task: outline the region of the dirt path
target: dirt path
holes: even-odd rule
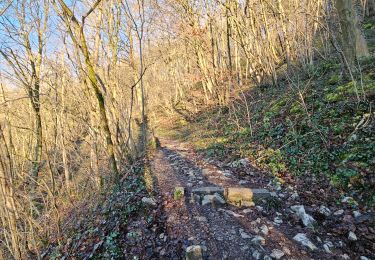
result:
[[[207,259],[270,259],[270,257],[278,259],[285,258],[291,259],[330,258],[328,254],[321,250],[313,252],[294,241],[293,237],[302,231],[300,226],[292,229],[289,223],[280,223],[283,218],[282,214],[274,210],[265,209],[268,205],[259,205],[249,208],[240,208],[226,204],[218,206],[208,205],[202,205],[191,200],[191,192],[193,188],[212,186],[225,187],[239,187],[266,188],[267,178],[256,177],[257,172],[249,166],[245,175],[247,179],[239,177],[236,171],[229,166],[219,162],[208,162],[194,152],[192,148],[187,144],[169,140],[161,140],[162,147],[157,151],[151,164],[152,170],[156,178],[156,184],[166,218],[165,233],[160,235],[169,241],[170,247],[162,252],[163,257],[170,259],[184,258],[186,248],[191,245],[201,245],[205,251]],[[172,197],[175,186],[181,186],[185,188],[185,197],[181,200],[176,200]]]

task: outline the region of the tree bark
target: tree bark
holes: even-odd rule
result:
[[[370,17],[375,15],[375,0],[368,0],[368,16],[370,16]]]
[[[106,147],[109,158],[111,169],[116,178],[120,177],[115,156],[114,147],[111,132],[109,126],[109,121],[106,112],[105,99],[100,87],[97,74],[94,68],[94,64],[92,63],[83,28],[83,21],[81,25],[72,12],[63,0],[58,0],[60,7],[62,11],[63,19],[67,27],[70,28],[73,26],[75,33],[79,35],[76,37],[72,31],[70,34],[74,43],[75,47],[80,50],[83,56],[86,67],[87,73],[87,77],[89,80],[97,101],[99,109],[99,115],[101,127],[104,133],[106,141]],[[99,1],[95,3],[97,7],[97,5]]]
[[[0,191],[1,195],[0,199],[1,203],[0,204],[3,208],[1,210],[3,214],[0,215],[2,219],[6,224],[9,229],[11,243],[11,247],[12,253],[15,259],[22,259],[20,239],[17,226],[17,211],[16,204],[14,198],[14,194],[12,176],[11,178],[13,169],[12,165],[12,160],[4,134],[2,126],[0,124]]]
[[[358,20],[357,15],[354,8],[352,0],[336,0],[336,7],[339,17],[341,28],[341,40],[342,50],[345,57],[347,63],[350,68],[355,68],[355,62],[357,58],[365,57],[369,56],[369,50],[368,52],[367,44],[358,26]]]
[[[32,102],[33,111],[35,116],[35,127],[34,125],[36,139],[35,142],[32,164],[32,171],[31,175],[32,179],[32,183],[31,186],[35,189],[37,185],[38,177],[40,169],[42,152],[42,124],[40,112],[40,107],[39,103],[36,103]],[[39,99],[39,93],[36,97]]]

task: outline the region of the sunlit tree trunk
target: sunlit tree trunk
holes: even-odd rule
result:
[[[12,160],[10,152],[3,131],[3,126],[0,125],[0,193],[1,191],[0,198],[1,213],[1,218],[4,223],[3,224],[4,227],[8,227],[11,244],[11,250],[15,259],[21,259],[22,255],[19,234],[17,226],[17,210],[14,199],[13,183],[12,178],[12,171],[14,170],[12,166]]]
[[[80,50],[84,58],[86,69],[87,77],[90,82],[91,86],[96,98],[99,110],[99,115],[101,127],[104,133],[106,142],[106,147],[112,171],[115,176],[119,178],[119,173],[115,156],[114,146],[107,116],[106,111],[105,99],[103,94],[100,88],[101,88],[98,78],[98,75],[95,71],[94,66],[92,62],[90,53],[89,49],[87,45],[86,39],[83,28],[84,24],[80,24],[72,12],[63,0],[58,0],[62,13],[63,19],[67,27],[73,29],[71,35],[71,36],[76,48]],[[101,1],[96,1],[96,7]]]
[[[72,178],[71,173],[69,169],[68,158],[67,154],[65,136],[67,120],[66,119],[66,113],[65,108],[66,110],[65,95],[66,95],[65,90],[66,81],[65,83],[65,77],[63,74],[62,79],[61,100],[62,103],[60,113],[58,117],[59,127],[58,125],[60,132],[60,141],[62,153],[63,166],[64,168],[65,184],[68,191],[69,193],[71,190]]]

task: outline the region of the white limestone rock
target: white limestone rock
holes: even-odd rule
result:
[[[305,234],[301,233],[299,233],[293,237],[293,239],[301,244],[306,247],[313,251],[318,249],[317,248],[308,238],[307,238]]]
[[[310,215],[305,212],[305,209],[303,205],[294,205],[296,206],[292,206],[291,208],[295,213],[302,221],[305,226],[311,228],[313,228],[316,222],[314,218]]]

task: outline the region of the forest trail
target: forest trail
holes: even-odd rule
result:
[[[274,209],[267,206],[267,200],[252,207],[238,207],[227,204],[216,203],[204,205],[191,199],[192,190],[201,187],[226,187],[270,188],[267,184],[270,180],[262,173],[248,165],[241,171],[232,165],[205,159],[196,153],[189,144],[170,140],[161,140],[161,148],[157,150],[151,163],[151,168],[155,178],[155,186],[158,193],[158,199],[164,213],[165,221],[165,233],[160,234],[169,246],[160,253],[163,257],[170,259],[180,259],[185,257],[185,252],[193,248],[188,246],[197,245],[201,247],[194,247],[196,251],[203,250],[206,259],[279,259],[283,258],[294,259],[325,258],[333,257],[322,250],[310,250],[303,246],[292,238],[298,233],[306,233],[308,237],[309,230],[298,225],[292,227],[282,208],[279,213]],[[184,187],[185,195],[182,199],[174,199],[174,189],[179,186]],[[272,198],[279,201],[275,191]]]

